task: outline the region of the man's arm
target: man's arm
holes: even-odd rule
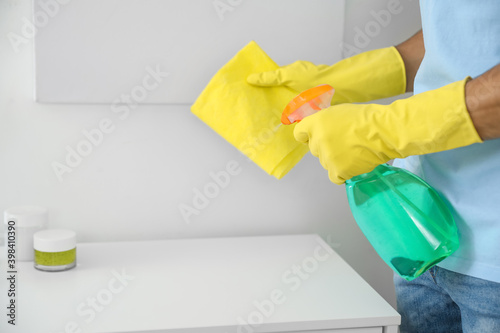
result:
[[[424,44],[422,31],[421,30],[404,42],[396,46],[396,48],[399,52],[405,64],[406,76],[406,92],[412,92],[414,85],[414,80],[418,69],[421,63],[425,53],[425,49]]]
[[[466,84],[465,90],[466,104],[470,115],[479,136],[484,140],[500,138],[500,64],[499,64],[477,78],[470,81]]]

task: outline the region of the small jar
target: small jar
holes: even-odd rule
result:
[[[76,266],[76,235],[73,231],[61,229],[49,229],[40,231],[34,234],[34,254],[35,258],[34,265],[35,268],[43,271],[63,271],[68,270]]]
[[[48,211],[45,207],[31,206],[15,206],[4,211],[5,235],[5,248],[14,250],[15,261],[34,261],[33,244],[33,235],[37,232],[47,228],[48,220]]]

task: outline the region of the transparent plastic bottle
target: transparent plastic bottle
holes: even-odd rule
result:
[[[354,217],[361,230],[379,255],[394,271],[407,280],[414,279],[455,251],[459,245],[457,228],[449,208],[437,192],[421,178],[403,169],[383,163],[368,173],[360,175],[346,181],[346,190],[349,204]],[[330,105],[334,90],[328,85],[322,85],[302,92],[288,104],[282,116],[282,124],[291,124]]]
[[[349,204],[354,217],[360,228],[379,255],[394,271],[407,280],[411,280],[425,272],[429,268],[446,258],[457,249],[459,244],[457,230],[453,217],[445,203],[436,191],[422,179],[403,169],[382,163],[371,172],[354,177],[346,181],[346,190]]]

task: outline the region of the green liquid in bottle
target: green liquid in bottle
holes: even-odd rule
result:
[[[446,258],[457,249],[459,244],[457,230],[454,220],[447,206],[437,192],[424,181],[406,170],[384,164],[375,168],[372,172],[354,177],[346,182],[346,188],[349,204],[354,217],[362,231],[379,255],[394,271],[407,280],[411,280],[419,276],[429,268]]]

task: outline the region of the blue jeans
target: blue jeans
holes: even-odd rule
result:
[[[434,266],[419,277],[411,281],[406,281],[395,274],[394,278],[397,300],[397,308],[402,318],[401,333],[454,333],[458,332],[477,333],[500,333],[500,284],[461,274],[444,269],[440,267]]]

